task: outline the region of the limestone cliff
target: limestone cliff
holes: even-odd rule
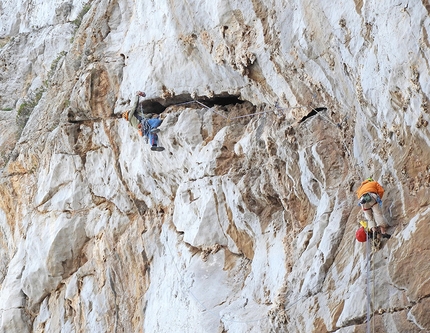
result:
[[[429,98],[430,94],[430,6],[427,1],[393,1],[229,0],[207,1],[57,0],[1,0],[0,5],[0,279],[0,332],[342,332],[415,332],[430,332],[429,192],[430,176]],[[366,262],[366,246],[354,240],[361,214],[354,194],[362,179],[371,176],[380,182],[386,190],[383,207],[393,237]],[[119,115],[132,107],[137,90],[146,91],[148,107],[158,107],[164,118],[159,135],[164,152],[152,152],[147,142]]]

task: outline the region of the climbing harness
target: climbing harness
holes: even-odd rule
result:
[[[145,120],[143,117],[143,119],[139,119],[142,126],[142,131],[143,135],[148,137],[151,130],[151,127],[149,123],[146,118]]]
[[[359,222],[361,226],[356,232],[356,237],[357,241],[362,242],[366,242],[367,240],[371,240],[371,249],[372,253],[373,253],[379,250],[382,244],[380,239],[379,238],[380,230],[379,232],[379,227],[375,230],[371,230],[369,229],[366,221],[362,220]],[[384,238],[388,238],[390,237],[385,234],[380,235]]]

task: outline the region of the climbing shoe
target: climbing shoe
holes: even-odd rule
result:
[[[158,128],[154,128],[149,131],[152,133],[156,133],[160,132],[160,129]]]
[[[391,237],[391,235],[389,234],[381,234],[382,239],[383,238],[390,239]]]
[[[151,149],[153,151],[164,151],[165,149],[164,147],[152,146]]]

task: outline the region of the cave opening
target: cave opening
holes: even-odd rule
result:
[[[240,100],[240,95],[220,94],[218,95],[214,95],[213,97],[209,98],[207,97],[197,98],[198,101],[201,102],[210,107],[212,107],[215,105],[219,105],[224,106],[238,104],[242,104],[246,101]]]
[[[198,102],[210,108],[216,105],[224,106],[244,103],[246,101],[240,100],[240,95],[236,95],[225,93],[216,94],[211,97],[203,96],[198,96],[194,98],[189,94],[182,94],[164,98],[159,98],[143,100],[140,104],[144,111],[144,113],[155,113],[159,114],[163,112],[166,108],[171,106],[183,104],[193,104],[193,102],[197,103]]]

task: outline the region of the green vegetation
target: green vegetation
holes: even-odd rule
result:
[[[68,53],[65,51],[63,51],[59,53],[57,57],[53,62],[51,65],[50,71],[51,71],[55,70],[60,59]]]
[[[83,7],[81,11],[78,15],[77,18],[71,23],[75,24],[76,28],[79,28],[80,24],[81,25],[83,18],[87,12],[88,12],[91,7],[92,6],[88,3],[86,3]]]
[[[65,51],[63,51],[58,54],[58,56],[53,61],[51,64],[50,69],[47,75],[47,80],[44,80],[44,86],[47,87],[49,86],[49,81],[53,76],[57,68],[58,64],[62,57],[63,57],[68,53]]]
[[[16,122],[18,126],[19,132],[23,132],[22,131],[26,124],[34,108],[36,107],[45,91],[45,87],[39,87],[34,93],[34,95],[25,102],[21,104],[18,110],[16,118]]]
[[[83,18],[88,11],[90,10],[91,6],[91,5],[89,0],[83,7],[81,11],[78,15],[76,19],[73,21],[72,22],[75,26],[75,34],[76,32],[82,23]],[[75,36],[72,36],[70,42],[71,43],[75,42],[74,41]]]
[[[1,109],[1,111],[11,111],[14,109],[12,108],[5,108]]]

